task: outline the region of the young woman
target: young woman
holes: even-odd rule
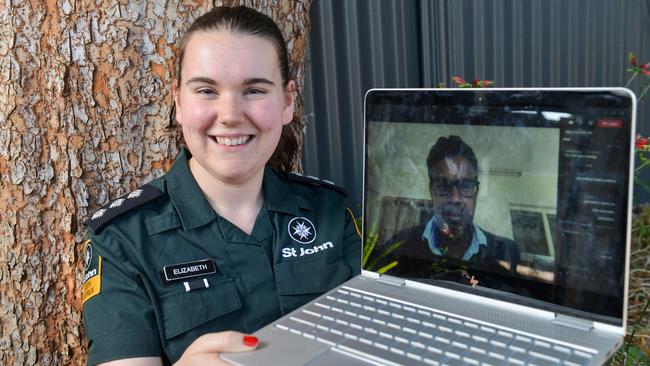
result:
[[[110,203],[95,213],[87,224],[90,238],[85,247],[86,265],[83,290],[84,320],[89,348],[89,364],[131,365],[190,364],[220,364],[219,352],[252,350],[257,346],[257,338],[247,335],[357,274],[360,266],[360,242],[341,189],[325,182],[275,170],[269,165],[280,166],[273,159],[288,152],[283,130],[292,120],[296,85],[290,78],[286,45],[276,24],[265,15],[246,7],[220,7],[211,11],[196,20],[181,41],[177,79],[173,87],[177,121],[182,127],[187,148],[180,153],[170,171],[160,178]]]

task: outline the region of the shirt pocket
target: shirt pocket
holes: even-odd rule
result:
[[[209,287],[186,292],[182,292],[168,295],[161,299],[161,304],[162,318],[165,331],[165,338],[169,339],[189,331],[203,324],[232,312],[242,307],[241,301],[235,286],[233,279],[227,278],[216,281],[209,281]]]
[[[320,294],[330,290],[350,278],[352,271],[345,261],[341,259],[331,262],[326,261],[326,258],[312,258],[281,262],[276,265],[275,269],[277,290],[279,295],[295,295]]]

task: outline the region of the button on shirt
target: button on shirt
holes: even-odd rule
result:
[[[312,184],[293,180],[289,175],[265,168],[263,184],[264,204],[250,236],[216,213],[210,205],[191,174],[188,166],[189,152],[183,150],[167,174],[148,184],[161,192],[157,197],[113,218],[109,222],[95,230],[89,229],[91,248],[87,250],[86,281],[96,276],[92,296],[84,295],[84,323],[89,344],[89,364],[133,357],[161,356],[165,364],[174,363],[192,342],[202,334],[227,330],[253,332],[359,273],[361,244],[351,217],[347,214],[344,194],[316,182]]]
[[[439,247],[435,244],[437,240],[436,233],[437,222],[434,215],[426,224],[421,239],[426,240],[432,253],[439,256],[444,256],[445,252],[444,248]],[[479,252],[481,246],[487,246],[487,241],[486,236],[482,230],[477,225],[473,224],[474,232],[471,243],[465,252],[462,258],[463,260],[468,261]]]

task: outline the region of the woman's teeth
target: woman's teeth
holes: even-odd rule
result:
[[[234,146],[246,144],[250,139],[249,135],[245,136],[233,137],[216,137],[216,139],[217,143],[221,145]]]

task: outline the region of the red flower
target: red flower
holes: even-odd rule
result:
[[[648,145],[648,138],[644,138],[639,133],[636,137],[635,141],[635,145],[636,149],[645,149]]]
[[[441,230],[444,236],[452,240],[454,239],[454,236],[450,229],[448,224],[447,223],[443,223],[442,230]]]
[[[462,78],[458,76],[452,76],[452,78],[453,82],[458,86],[456,87],[465,88],[481,88],[490,87],[494,85],[494,81],[488,80],[474,79],[471,83]]]
[[[494,83],[493,81],[489,80],[484,80],[476,79],[472,82],[472,86],[475,87],[480,88],[484,88],[492,86]]]
[[[640,72],[644,75],[646,76],[650,76],[650,62],[646,62],[646,63],[640,65],[638,64],[636,56],[632,53],[630,52],[628,56],[628,60],[632,67],[632,68],[627,70],[634,72]]]
[[[628,57],[629,62],[631,65],[636,67],[637,65],[637,61],[636,57],[633,53],[629,52]]]
[[[448,235],[450,234],[450,230],[448,225],[447,223],[443,223],[443,225],[442,230],[443,234]]]
[[[458,76],[452,76],[452,80],[457,84],[459,85],[463,85],[468,84],[465,80]]]

